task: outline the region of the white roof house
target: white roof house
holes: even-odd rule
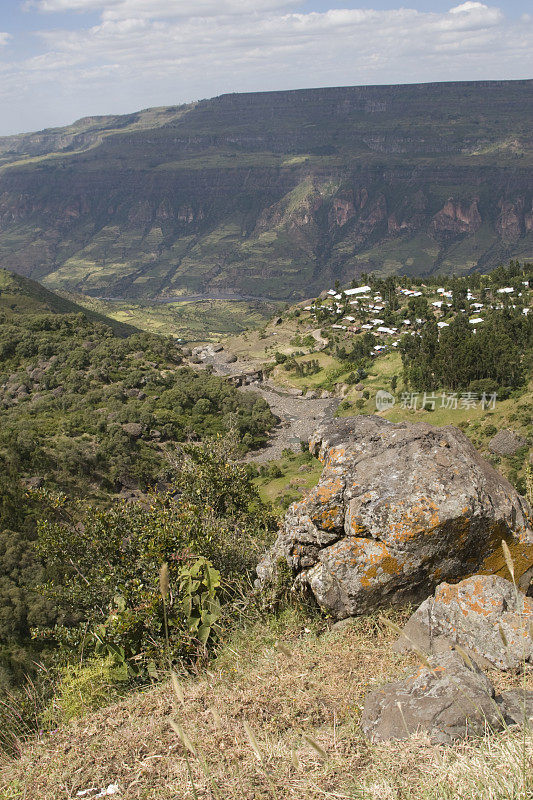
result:
[[[376,318],[374,319],[371,320],[371,321],[374,326],[378,325],[382,325],[384,324],[384,320]]]
[[[449,327],[449,323],[448,323],[441,321],[437,323],[437,326],[440,328]]]
[[[377,328],[377,332],[379,333],[383,333],[389,335],[393,335],[395,331],[389,328],[384,326],[381,326]]]
[[[476,324],[483,323],[484,321],[482,318],[478,317],[477,317],[469,320],[470,324]]]
[[[432,306],[436,307],[437,308],[441,308],[443,304],[443,301],[434,301],[436,302],[432,302]]]
[[[367,294],[371,291],[371,286],[363,286],[361,287],[352,288],[344,290],[344,294],[348,296]]]
[[[505,287],[497,290],[499,294],[510,294],[514,292],[514,288],[510,287]]]
[[[360,327],[365,330],[372,330],[373,326],[369,324],[364,324]]]

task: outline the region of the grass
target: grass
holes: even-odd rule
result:
[[[180,338],[186,341],[218,341],[221,337],[238,334],[245,330],[262,327],[278,308],[280,304],[259,301],[215,300],[182,301],[174,303],[163,303],[153,304],[128,301],[105,301],[83,296],[73,295],[80,304],[91,310],[97,310],[115,320],[152,333]]]
[[[176,709],[170,685],[160,685],[78,720],[43,738],[28,743],[19,761],[4,761],[0,783],[0,796],[5,800],[66,800],[88,788],[119,784],[121,800],[163,800],[213,797],[211,781],[225,800],[276,797],[280,800],[356,800],[406,800],[526,800],[533,788],[532,772],[526,773],[526,796],[521,789],[522,733],[514,729],[446,747],[432,745],[422,734],[400,743],[372,745],[362,737],[358,723],[365,695],[370,689],[413,669],[415,657],[391,652],[394,634],[371,616],[352,621],[343,631],[330,630],[322,619],[295,611],[250,622],[232,636],[208,669],[196,676],[180,678],[185,704]],[[171,719],[180,720],[186,735],[200,753],[208,769],[184,747],[169,724]],[[520,685],[520,676],[490,675],[508,688]],[[525,751],[529,766],[533,758],[533,739],[528,731]],[[386,615],[401,624],[406,615],[397,612]],[[186,755],[189,760],[196,796],[188,774]],[[526,683],[533,685],[530,672]]]
[[[301,498],[304,493],[317,484],[324,467],[316,458],[311,458],[309,453],[292,453],[291,455],[287,454],[281,459],[269,461],[265,468],[266,474],[258,477],[254,480],[262,500],[266,503],[271,503],[277,510],[285,510],[289,504]],[[283,474],[276,477],[271,477],[279,471]]]

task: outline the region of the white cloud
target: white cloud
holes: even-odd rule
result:
[[[152,105],[172,104],[226,92],[336,85],[530,77],[532,71],[533,19],[508,20],[501,9],[478,2],[466,2],[443,13],[429,13],[407,8],[388,10],[333,8],[326,12],[303,13],[303,3],[286,0],[61,0],[38,0],[41,11],[99,10],[99,24],[77,30],[49,30],[40,33],[40,53],[21,62],[0,65],[0,101],[7,100],[6,109],[19,109],[19,119],[34,118],[45,104],[46,114],[38,118],[44,124],[64,122],[85,114],[122,112]],[[30,127],[42,127],[38,120]]]
[[[0,32],[0,46],[3,46],[7,44],[12,38],[12,37],[9,33],[5,32]]]
[[[481,10],[485,11],[489,8],[485,4],[478,2],[473,2],[470,0],[469,1],[457,6],[450,9],[449,13],[455,14],[460,13],[467,13],[473,11]]]
[[[33,0],[33,5],[43,12],[90,11],[101,11],[104,20],[114,20],[135,17],[154,19],[159,18],[182,18],[219,16],[227,14],[240,14],[255,13],[289,8],[294,5],[301,4],[302,0],[191,0],[143,0]]]

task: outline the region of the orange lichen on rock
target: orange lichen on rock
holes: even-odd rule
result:
[[[342,446],[331,448],[327,455],[326,464],[326,468],[343,462],[345,458],[346,454],[346,447]]]
[[[392,540],[399,543],[410,541],[422,533],[425,535],[431,535],[438,527],[440,523],[440,519],[437,505],[427,497],[421,496],[407,509],[399,508],[399,503],[394,510],[397,515],[397,519],[389,522],[389,530]]]

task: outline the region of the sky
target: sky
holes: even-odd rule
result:
[[[175,105],[225,93],[328,86],[425,82],[429,81],[514,79],[533,78],[533,7],[528,0],[460,1],[432,0],[251,0],[0,0],[0,136],[68,124],[83,116],[129,112],[153,106]]]

